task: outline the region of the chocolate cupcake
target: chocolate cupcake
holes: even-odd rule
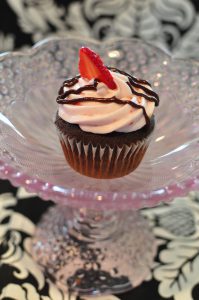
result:
[[[67,161],[72,168],[83,175],[101,179],[121,177],[130,173],[136,169],[140,163],[147,149],[155,123],[153,113],[154,107],[158,105],[159,101],[158,95],[152,90],[151,86],[147,81],[138,79],[125,72],[115,68],[106,68],[98,55],[88,48],[81,48],[79,65],[80,75],[65,81],[60,89],[57,103],[59,104],[55,122],[62,147]]]

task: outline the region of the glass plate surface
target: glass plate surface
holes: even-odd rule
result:
[[[99,42],[77,38],[59,38],[44,40],[31,49],[22,53],[4,53],[0,58],[0,166],[0,177],[9,179],[14,185],[21,185],[31,192],[35,192],[45,199],[51,199],[61,204],[93,208],[138,209],[144,206],[152,206],[162,200],[166,201],[179,194],[183,194],[199,187],[199,157],[198,153],[199,145],[199,80],[199,63],[193,61],[175,60],[160,50],[139,40],[133,39],[120,39],[103,42]],[[57,91],[64,80],[77,74],[78,70],[78,51],[81,46],[88,46],[99,53],[107,65],[116,67],[132,74],[150,81],[153,87],[160,97],[160,105],[155,111],[156,125],[152,140],[141,164],[134,172],[127,176],[118,179],[106,180],[93,179],[79,174],[72,170],[65,160],[56,132],[54,121],[57,106],[56,101]]]

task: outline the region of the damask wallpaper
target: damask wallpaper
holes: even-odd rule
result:
[[[120,36],[127,37],[138,37],[150,42],[170,52],[177,57],[184,57],[199,58],[199,5],[198,0],[193,1],[189,0],[110,0],[103,1],[99,0],[70,1],[64,0],[0,0],[0,50],[3,51],[27,47],[48,36],[56,35],[63,36],[70,34],[75,35],[81,35],[98,39],[107,39]]]
[[[119,295],[100,296],[96,299],[101,300],[161,300],[165,299],[170,300],[199,300],[199,255],[198,251],[199,247],[199,193],[191,193],[188,197],[177,197],[170,205],[164,203],[158,207],[148,209],[144,209],[140,212],[151,224],[158,248],[157,254],[149,276],[141,285],[126,293]],[[79,297],[65,293],[59,289],[55,284],[46,277],[32,257],[30,253],[32,239],[35,229],[35,225],[44,211],[53,204],[50,202],[43,201],[33,194],[28,193],[22,188],[15,189],[7,182],[0,181],[0,212],[0,300],[88,300],[94,298],[83,297]]]
[[[138,37],[159,47],[177,57],[199,59],[199,0],[82,0],[0,0],[0,52],[23,49],[29,47],[40,40],[49,36],[64,36],[69,35],[84,36],[102,40],[120,36],[127,37]],[[199,193],[192,193],[185,198],[177,198],[170,204],[163,204],[155,208],[144,209],[140,212],[150,223],[157,242],[158,250],[149,278],[139,286],[128,292],[121,295],[111,295],[97,298],[100,300],[159,300],[163,299],[172,300],[199,300]],[[41,215],[52,203],[43,201],[35,195],[27,193],[23,188],[14,188],[6,181],[0,181],[0,300],[80,300],[80,298],[73,295],[65,294],[57,288],[55,284],[46,277],[33,259],[30,253],[31,240],[37,223]],[[85,296],[82,300],[89,300]]]

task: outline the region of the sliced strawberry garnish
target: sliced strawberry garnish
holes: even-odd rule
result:
[[[116,89],[117,87],[110,72],[106,66],[103,63],[99,55],[97,54],[89,48],[85,47],[81,47],[79,51],[79,70],[81,77],[85,78],[89,80],[94,78],[99,80],[104,83],[111,89]]]

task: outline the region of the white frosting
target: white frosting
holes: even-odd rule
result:
[[[83,131],[101,134],[109,133],[114,131],[121,132],[132,132],[142,128],[146,125],[146,120],[142,109],[135,108],[128,104],[124,103],[124,105],[116,103],[101,103],[93,100],[92,102],[88,101],[82,101],[75,105],[73,104],[59,104],[58,113],[61,118],[66,121],[73,124],[78,124]],[[128,77],[115,72],[111,72],[114,80],[117,86],[117,89],[111,90],[102,82],[98,83],[97,91],[90,90],[83,91],[79,94],[70,94],[66,99],[75,99],[84,97],[103,98],[109,98],[114,96],[121,100],[129,100],[144,107],[149,119],[152,115],[155,107],[155,103],[147,100],[145,98],[134,95],[126,82],[128,82]],[[89,81],[80,77],[77,83],[71,88],[76,90],[81,87],[93,83],[93,79]],[[133,88],[138,92],[145,94],[143,90],[137,88]],[[64,87],[64,92],[68,91],[70,88]],[[147,89],[152,89],[147,85]]]

